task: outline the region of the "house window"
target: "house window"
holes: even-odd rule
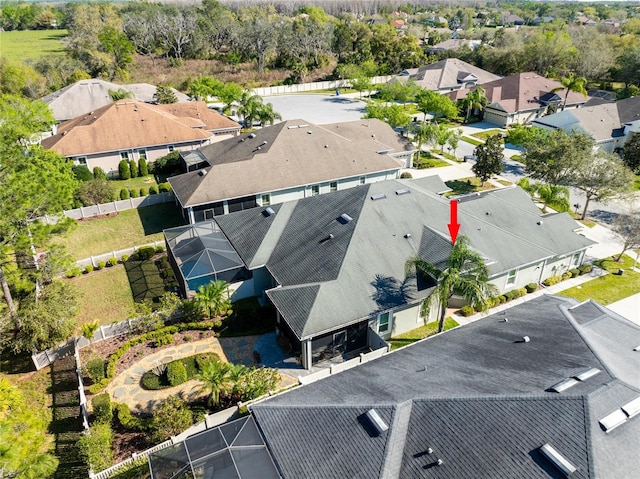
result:
[[[508,287],[513,285],[516,283],[517,271],[516,269],[509,271],[507,276],[506,285]]]
[[[121,160],[128,161],[129,161],[129,153],[126,151],[121,151],[120,154]]]
[[[575,253],[572,257],[572,263],[571,261],[572,267],[576,267],[579,266],[580,262],[581,253],[577,252],[579,253]]]
[[[319,185],[312,185],[311,188],[311,195],[314,196],[319,195]]]
[[[76,164],[79,165],[87,165],[87,157],[85,156],[81,156],[83,157],[77,157],[76,160]]]
[[[337,191],[338,187],[338,183],[335,181],[330,183],[330,191],[332,192]]]
[[[379,315],[378,324],[378,333],[381,334],[385,334],[389,332],[389,325],[390,313],[386,312]]]
[[[146,162],[147,158],[147,150],[145,149],[138,149],[137,151],[139,159],[144,159]]]
[[[366,180],[366,177],[365,176],[361,176],[359,179],[359,183],[360,185],[364,185]]]
[[[271,204],[270,199],[270,194],[263,194],[261,198],[262,206],[268,206]]]
[[[169,153],[173,152],[175,150],[175,146],[173,145],[168,145],[167,148]]]

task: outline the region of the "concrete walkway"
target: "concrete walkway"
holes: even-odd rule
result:
[[[640,293],[638,293],[608,305],[607,308],[634,323],[640,326]]]
[[[235,338],[208,338],[203,340],[190,342],[171,347],[142,358],[132,366],[118,375],[111,381],[106,390],[111,396],[113,401],[127,404],[132,411],[141,412],[149,412],[155,404],[169,397],[182,395],[186,399],[193,399],[202,394],[200,390],[202,383],[196,380],[190,380],[176,387],[153,391],[146,390],[141,387],[141,378],[144,373],[156,367],[169,362],[202,353],[216,353],[222,361],[227,361],[236,364],[255,365],[253,358],[254,345],[260,336],[248,336]],[[280,387],[288,387],[299,382],[295,378],[281,373]]]

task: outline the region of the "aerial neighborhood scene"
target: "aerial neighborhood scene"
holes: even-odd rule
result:
[[[640,6],[637,2],[361,0],[238,0],[54,2],[0,0],[0,478],[25,479],[414,479],[637,479],[640,475]]]

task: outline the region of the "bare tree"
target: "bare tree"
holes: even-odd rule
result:
[[[183,58],[186,48],[193,39],[193,35],[196,27],[196,18],[188,11],[184,9],[165,12],[158,15],[156,21],[155,28],[160,40],[161,45],[165,47],[168,52],[169,56],[179,59]]]
[[[623,214],[618,216],[614,222],[612,229],[622,241],[623,247],[622,251],[617,256],[616,261],[620,261],[624,253],[630,249],[636,249],[640,248],[640,215],[637,211],[630,214]]]

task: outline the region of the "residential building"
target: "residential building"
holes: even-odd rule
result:
[[[440,195],[448,189],[437,176],[411,180],[389,180],[260,208],[255,208],[217,217],[213,221],[166,230],[167,250],[185,295],[212,280],[223,279],[232,283],[233,299],[254,296],[269,300],[277,309],[279,328],[301,353],[302,365],[307,368],[326,358],[377,345],[382,341],[420,326],[425,320],[420,314],[423,301],[435,286],[424,279],[405,276],[405,262],[416,255],[438,266],[443,265],[451,250],[451,242],[447,228],[449,221],[449,200]],[[567,213],[543,215],[523,190],[513,187],[459,198],[460,233],[469,237],[471,246],[486,258],[492,284],[502,293],[561,274],[583,263],[585,251],[593,242],[575,233],[578,225]],[[436,319],[436,311],[425,319]]]
[[[559,479],[567,477],[585,479],[634,478],[640,468],[640,455],[635,453],[640,436],[640,328],[596,303],[544,295],[478,321],[416,343],[312,383],[300,386],[252,405],[249,416],[198,434],[150,456],[151,477],[166,477],[178,471],[237,471],[220,477],[281,477],[285,479],[350,478],[412,479],[443,478]],[[264,468],[264,476],[251,475],[259,464]],[[244,455],[237,450],[246,445]]]
[[[76,164],[86,165],[89,169],[100,167],[111,177],[118,175],[118,165],[121,160],[138,160],[143,158],[149,163],[175,150],[192,150],[204,145],[232,137],[239,132],[239,125],[212,110],[208,110],[203,102],[194,102],[180,107],[153,105],[128,99],[114,102],[64,123],[58,126],[54,135],[42,140],[42,147],[55,151],[68,158]],[[174,110],[177,114],[168,113]]]
[[[513,75],[493,81],[481,85],[484,90],[488,103],[484,108],[484,121],[503,127],[513,124],[526,124],[540,117],[557,111],[564,102],[566,91],[560,82],[543,77],[533,72],[528,72]],[[568,94],[565,109],[579,108],[585,104],[588,98],[582,94],[571,91]],[[464,88],[449,94],[453,101],[464,98],[471,89]]]
[[[538,127],[550,130],[555,129],[561,129],[567,132],[576,131],[585,132],[591,136],[598,147],[607,152],[612,153],[622,149],[633,133],[640,133],[640,97],[633,97],[614,102],[610,102],[598,99],[592,99],[579,109],[567,110],[539,118],[531,122],[532,126]]]
[[[429,47],[424,51],[428,54],[431,55],[440,53],[448,51],[456,51],[465,46],[472,50],[473,50],[482,44],[481,40],[453,39],[449,39]]]
[[[147,83],[121,85],[98,79],[87,79],[78,81],[46,96],[40,100],[49,105],[56,121],[61,122],[73,119],[96,110],[113,102],[112,98],[109,92],[123,89],[131,94],[133,100],[149,103],[155,103],[154,97],[157,87]],[[185,102],[189,100],[188,96],[172,88],[179,102]]]
[[[409,69],[402,72],[399,76],[401,78],[412,78],[420,87],[439,92],[446,93],[463,89],[467,89],[500,79],[501,77],[481,69],[461,60],[454,58],[450,58],[420,67],[416,69]]]
[[[191,224],[228,213],[258,206],[266,206],[364,184],[398,177],[401,168],[411,167],[415,147],[406,139],[400,136],[386,123],[374,118],[319,126],[302,120],[290,120],[182,154],[187,170],[196,169],[168,179],[185,218]]]

